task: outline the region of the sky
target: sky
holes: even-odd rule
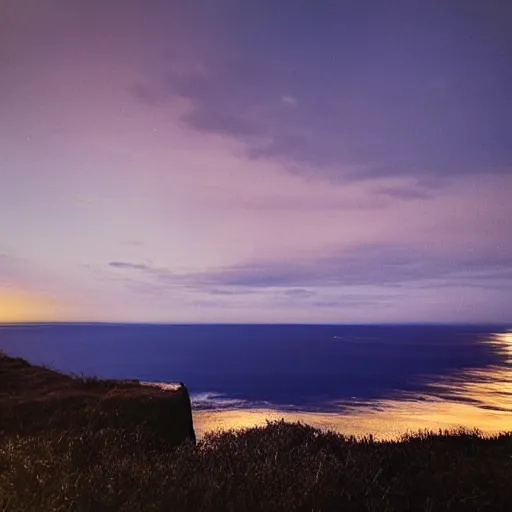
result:
[[[512,3],[499,0],[352,1],[306,0],[0,0],[0,321],[231,322],[379,323],[384,322],[512,322],[512,66]]]

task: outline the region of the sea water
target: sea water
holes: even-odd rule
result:
[[[356,435],[372,434],[378,437],[395,437],[407,431],[457,427],[478,428],[488,433],[512,429],[512,331],[509,326],[435,325],[156,325],[130,324],[26,324],[0,326],[0,348],[11,355],[24,357],[34,364],[45,364],[65,372],[109,378],[126,378],[158,383],[185,382],[191,394],[196,429],[200,436],[211,430],[252,426],[282,418]]]

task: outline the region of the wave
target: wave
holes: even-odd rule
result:
[[[200,393],[191,394],[191,400],[192,406],[196,409],[218,409],[241,408],[247,408],[251,404],[247,401],[242,399],[228,398],[225,394],[214,392],[204,392]]]

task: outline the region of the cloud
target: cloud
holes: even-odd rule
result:
[[[293,289],[288,289],[284,291],[284,294],[288,297],[300,299],[309,298],[315,296],[317,293],[314,291],[301,288],[291,288]]]
[[[295,98],[291,96],[286,95],[281,98],[282,103],[290,107],[296,107],[298,102],[299,101]]]
[[[376,308],[384,308],[393,304],[393,303],[397,297],[394,295],[378,295],[369,293],[354,294],[340,294],[331,298],[316,300],[310,303],[312,307],[323,309],[331,309],[333,308],[339,310],[352,309],[371,308],[372,312]]]
[[[77,195],[72,198],[72,202],[77,205],[90,207],[98,205],[98,200],[93,197],[90,197],[81,195]]]
[[[258,289],[282,289],[286,297],[306,299],[314,296],[317,292],[304,287],[332,288],[376,286],[386,288],[425,288],[453,286],[496,288],[512,291],[512,258],[467,256],[458,258],[427,255],[418,250],[404,246],[384,245],[366,245],[319,258],[307,258],[288,261],[261,261],[231,266],[210,271],[181,274],[141,264],[110,262],[111,267],[141,271],[153,280],[156,285],[166,287],[182,287],[206,291],[213,295],[226,295],[245,294]]]
[[[503,107],[512,100],[512,80],[505,56],[512,51],[512,38],[499,20],[507,16],[509,9],[505,4],[491,6],[459,5],[460,16],[466,16],[470,23],[462,24],[445,15],[440,5],[426,2],[417,9],[397,12],[390,18],[386,8],[376,3],[373,9],[320,5],[313,14],[304,6],[290,8],[286,44],[282,40],[282,15],[276,7],[265,3],[261,13],[248,13],[246,8],[232,9],[227,19],[236,20],[225,33],[221,41],[200,37],[195,61],[208,62],[208,72],[175,70],[176,63],[172,58],[134,89],[135,97],[149,103],[164,102],[175,96],[187,99],[192,109],[182,119],[194,129],[233,137],[242,140],[250,157],[283,159],[301,165],[300,172],[319,178],[339,179],[370,178],[395,175],[432,176],[439,180],[471,173],[510,173],[512,169],[512,147],[508,142],[508,135],[512,130],[511,120],[503,114]],[[305,51],[304,41],[312,41],[310,29],[322,27]],[[225,4],[211,23],[222,23]],[[246,36],[248,29],[252,34],[250,46]],[[400,195],[400,191],[388,190],[389,195]],[[293,90],[295,95],[283,94],[282,90]],[[299,96],[301,108],[281,108],[297,106]],[[432,19],[440,20],[434,25],[429,24]]]
[[[207,290],[207,293],[211,295],[222,296],[231,296],[246,295],[255,293],[255,291],[249,288],[241,288],[221,289],[215,288]]]
[[[416,186],[414,187],[382,187],[376,190],[376,194],[380,195],[387,196],[393,199],[404,200],[414,200],[418,199],[425,200],[432,199],[434,194],[425,187],[420,187]]]
[[[260,126],[252,119],[237,112],[227,112],[215,105],[202,111],[194,110],[183,116],[183,120],[198,131],[207,132],[218,132],[246,139],[247,137],[262,138],[264,135]]]
[[[143,247],[145,243],[139,240],[123,240],[119,242],[119,245],[127,247]]]
[[[148,271],[152,268],[147,265],[143,264],[137,264],[126,262],[114,261],[109,263],[109,266],[115,268],[121,269],[142,270]]]
[[[131,86],[129,90],[134,97],[140,101],[149,105],[156,106],[167,100],[170,96],[170,92],[164,88],[155,88],[139,82],[134,82]]]
[[[392,247],[367,246],[343,252],[337,256],[323,257],[315,260],[279,261],[261,262],[230,267],[217,272],[198,274],[195,279],[206,284],[257,287],[319,286],[324,287],[371,285],[388,286],[414,285],[434,279],[442,279],[453,284],[460,283],[482,283],[501,279],[504,285],[509,285],[512,278],[512,261],[497,261],[492,259],[488,261],[470,260],[455,261],[451,258],[433,258],[429,256],[422,256],[421,251]]]
[[[351,197],[347,195],[321,194],[310,192],[310,194],[294,195],[290,193],[276,193],[270,192],[249,197],[239,197],[231,195],[223,199],[223,207],[237,207],[246,210],[253,210],[265,212],[280,212],[293,211],[297,212],[348,211],[356,211],[360,210],[371,211],[385,209],[390,201],[385,201],[385,196],[391,195],[379,190],[376,195],[370,194],[366,197]],[[398,199],[430,198],[427,193],[422,194],[420,190],[416,191],[412,187],[404,190],[404,195]],[[381,200],[378,195],[382,196]]]

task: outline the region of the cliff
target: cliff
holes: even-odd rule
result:
[[[107,428],[121,429],[132,432],[138,428],[151,432],[156,438],[175,445],[187,440],[195,441],[190,400],[186,387],[182,384],[164,389],[134,381],[106,380],[69,376],[44,367],[32,365],[23,359],[10,357],[0,353],[0,434],[34,435],[47,430],[76,431],[82,429],[97,430]]]

